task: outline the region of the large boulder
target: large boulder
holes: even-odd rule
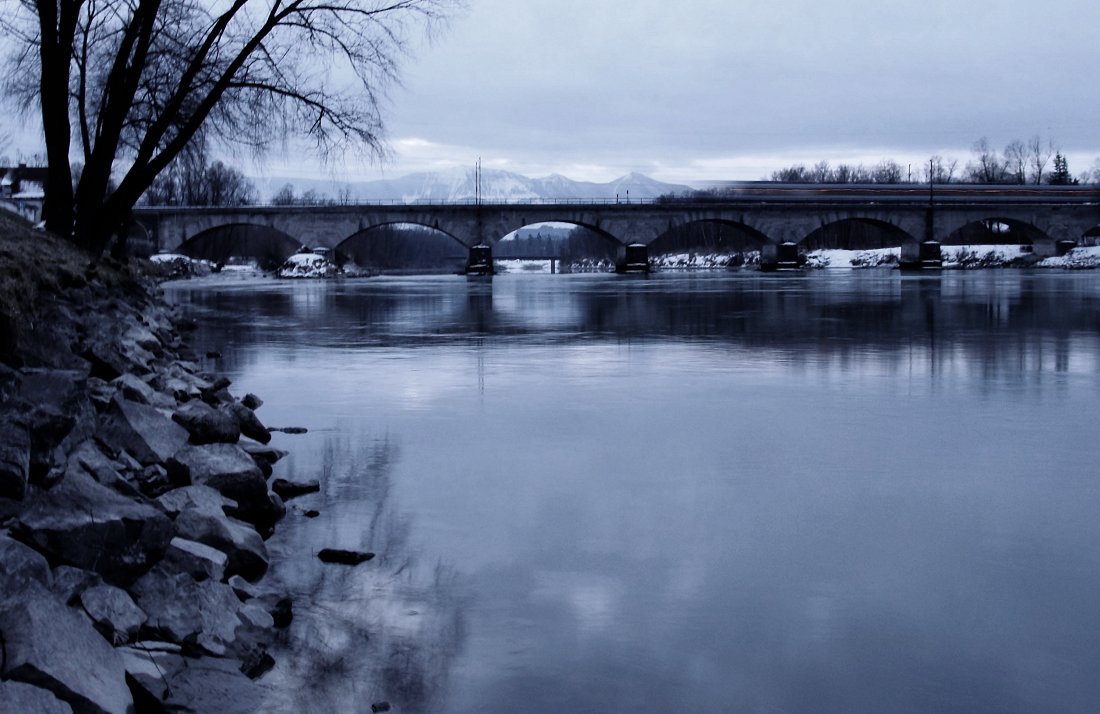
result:
[[[267,526],[277,520],[264,475],[249,455],[236,444],[209,444],[205,445],[187,445],[175,453],[167,463],[169,474],[174,480],[213,488],[223,495],[237,502],[239,508],[232,514],[250,523]]]
[[[49,588],[52,583],[51,572],[46,558],[29,546],[0,533],[0,600],[23,589],[28,583],[35,582]]]
[[[50,468],[64,466],[63,454],[76,444],[92,435],[96,426],[97,412],[84,391],[85,378],[82,373],[68,370],[28,370],[24,373],[19,396],[27,407],[26,419],[31,438],[30,481],[35,484],[45,482]]]
[[[183,645],[194,646],[209,654],[223,656],[236,638],[236,631],[241,622],[238,612],[242,604],[232,588],[226,584],[209,579],[199,582],[186,573],[172,573],[158,566],[138,580],[132,588],[139,605],[148,616],[146,627],[168,641]]]
[[[103,417],[97,435],[108,447],[116,451],[128,451],[143,465],[165,462],[188,441],[189,436],[186,430],[154,408],[116,397]]]
[[[210,657],[194,658],[163,652],[150,653],[138,648],[121,648],[128,672],[146,689],[154,694],[166,711],[196,712],[216,712],[220,714],[251,714],[271,709],[263,707],[267,692],[264,687],[248,678],[241,670],[241,664],[235,659]]]
[[[80,596],[80,602],[84,610],[100,633],[110,642],[115,645],[133,641],[142,625],[146,622],[147,616],[134,602],[130,595],[125,591],[109,585],[102,584],[86,589]]]
[[[239,444],[254,460],[266,477],[272,476],[274,464],[287,455],[286,451],[275,448],[269,445],[256,443],[251,441],[241,441]]]
[[[10,599],[0,607],[0,635],[4,643],[3,678],[23,682],[47,689],[78,713],[111,714],[126,714],[132,708],[132,698],[126,684],[122,659],[84,617],[58,601],[48,590],[36,583],[31,583],[24,591],[24,597]]]
[[[267,444],[271,438],[270,432],[258,418],[253,410],[236,401],[232,401],[224,405],[237,420],[242,434],[262,444]]]
[[[0,700],[5,708],[4,712],[20,713],[24,712],[38,714],[72,714],[72,708],[66,703],[54,696],[49,690],[16,681],[0,681]]]
[[[122,395],[124,399],[147,405],[152,405],[159,401],[160,395],[147,382],[132,374],[127,373],[120,376],[110,382]]]
[[[193,540],[183,538],[176,536],[170,543],[163,561],[165,567],[174,571],[187,573],[197,580],[212,579],[220,582],[224,579],[227,563],[227,555],[221,551]]]
[[[205,544],[222,552],[228,557],[225,572],[227,576],[240,575],[249,580],[256,580],[266,572],[269,563],[268,554],[262,538],[252,526],[226,515],[226,508],[232,511],[236,509],[236,503],[206,486],[190,486],[174,490],[160,497],[156,502],[174,519],[177,536]]]
[[[197,445],[215,443],[235,443],[240,439],[241,431],[237,418],[231,413],[223,409],[216,409],[202,401],[194,400],[186,403],[176,410],[172,417],[174,421],[184,427],[190,435],[190,442]]]
[[[11,530],[14,536],[44,554],[52,561],[95,571],[109,582],[126,584],[146,571],[161,558],[172,536],[172,525],[169,519],[155,508],[129,500],[104,487],[80,470],[71,470],[63,481],[51,490],[32,494]]]

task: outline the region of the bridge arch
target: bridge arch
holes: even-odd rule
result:
[[[179,245],[177,251],[192,258],[203,259],[225,264],[234,258],[255,259],[262,269],[275,269],[303,246],[299,241],[285,233],[266,225],[247,223],[230,223],[201,231]]]
[[[437,226],[416,222],[388,221],[367,226],[345,238],[333,248],[333,258],[338,265],[353,264],[361,268],[383,272],[402,272],[412,270],[454,271],[466,260],[468,245],[452,233]]]
[[[764,245],[770,242],[769,237],[760,230],[739,220],[723,217],[692,217],[682,221],[673,221],[649,246],[650,258],[660,264],[672,261],[667,267],[734,267],[758,262]]]
[[[824,224],[807,234],[798,244],[805,251],[824,249],[865,250],[889,248],[899,248],[907,243],[917,242],[917,238],[901,227],[884,220],[860,216],[854,216],[834,220]]]
[[[948,230],[941,242],[944,246],[967,245],[1031,245],[1042,242],[1049,242],[1053,239],[1042,229],[1030,222],[1014,218],[994,215],[965,222]]]
[[[1079,244],[1083,246],[1095,246],[1100,245],[1100,223],[1083,232]]]

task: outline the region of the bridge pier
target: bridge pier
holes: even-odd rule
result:
[[[631,243],[631,244],[623,246],[618,255],[616,262],[616,272],[620,273],[629,272],[641,272],[648,273],[650,269],[648,255],[648,246],[640,243]]]
[[[909,270],[938,269],[942,267],[941,242],[934,240],[926,240],[919,243],[913,242],[902,243],[899,265],[900,269]]]
[[[762,245],[761,252],[760,270],[766,272],[773,272],[781,269],[785,270],[798,269],[801,265],[798,244],[790,241],[785,241],[777,244],[769,242]]]
[[[467,261],[464,272],[467,275],[493,275],[495,271],[492,254],[492,247],[486,244],[479,244],[470,247]]]

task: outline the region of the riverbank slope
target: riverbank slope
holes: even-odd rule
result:
[[[205,372],[183,337],[187,329],[140,267],[103,260],[95,264],[63,240],[0,215],[0,637],[5,652],[0,668],[0,700],[13,711],[139,712],[188,711],[252,712],[263,696],[256,681],[274,664],[266,649],[291,618],[291,602],[264,588],[268,557],[264,542],[286,510],[266,481],[282,452],[266,446],[271,437],[254,411],[263,403],[252,394],[239,399],[230,393],[228,381]]]

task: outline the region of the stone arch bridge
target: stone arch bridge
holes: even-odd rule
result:
[[[738,226],[760,240],[764,259],[774,258],[779,244],[798,244],[820,229],[846,220],[873,224],[893,234],[904,256],[919,254],[922,242],[944,242],[964,227],[980,222],[1008,224],[1028,236],[1035,254],[1043,257],[1100,232],[1100,191],[1095,187],[954,186],[932,187],[925,185],[877,186],[746,184],[726,188],[709,197],[626,202],[589,200],[494,203],[454,202],[381,203],[313,206],[258,206],[225,208],[185,207],[144,207],[135,209],[135,218],[159,250],[174,250],[187,241],[213,229],[242,225],[269,228],[306,246],[334,248],[344,241],[367,230],[392,224],[414,224],[442,231],[467,248],[494,243],[521,227],[544,222],[561,222],[589,228],[622,245],[633,244],[650,245],[666,232],[696,222],[716,222]]]

